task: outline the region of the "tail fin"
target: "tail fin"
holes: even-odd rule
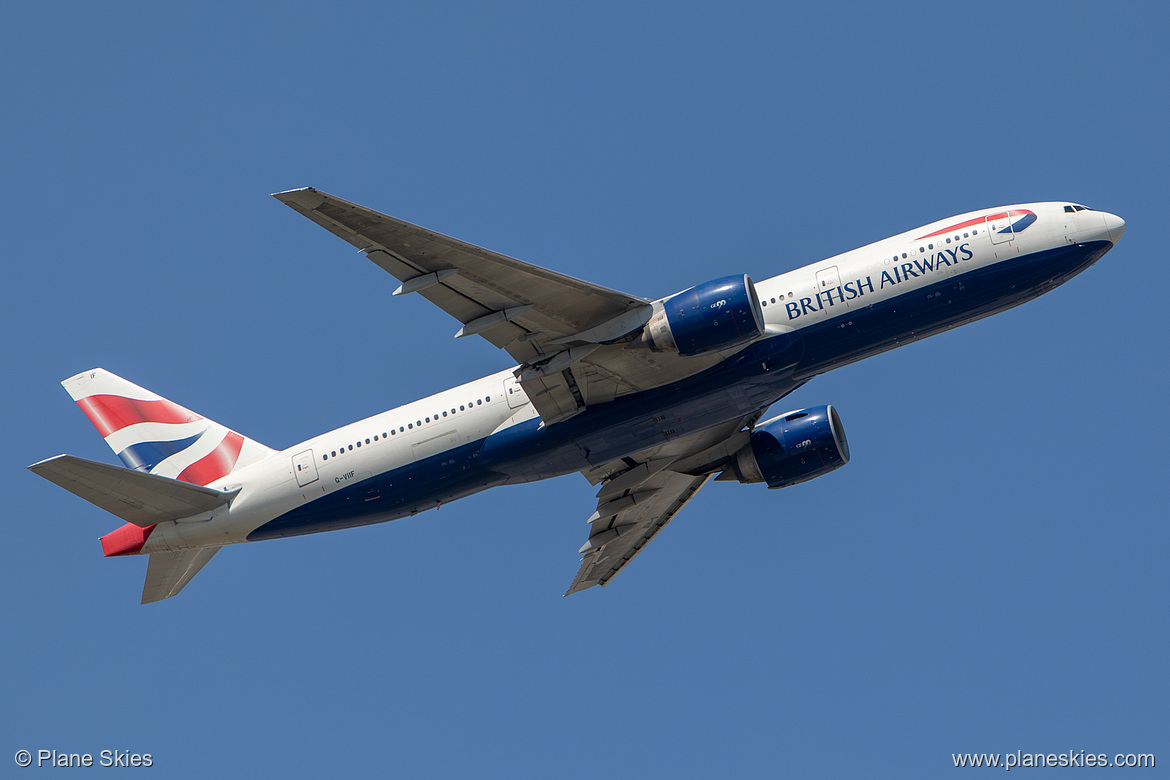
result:
[[[103,369],[97,368],[67,379],[62,384],[123,463],[129,468],[202,486],[207,486],[234,471],[260,460],[276,452],[269,448]]]

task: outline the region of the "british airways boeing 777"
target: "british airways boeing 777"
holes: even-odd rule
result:
[[[60,454],[29,469],[126,521],[101,539],[105,556],[149,554],[143,604],[175,596],[224,545],[374,524],[409,516],[489,488],[581,472],[598,490],[581,563],[567,593],[609,583],[711,478],[783,488],[823,475],[848,463],[849,449],[840,417],[830,404],[790,411],[761,422],[764,411],[818,374],[1013,307],[1051,290],[1092,265],[1122,237],[1126,224],[1117,216],[1068,202],[1041,202],[980,210],[936,222],[757,283],[744,275],[725,276],[654,301],[612,290],[518,261],[307,188],[275,194],[277,199],[350,243],[401,282],[394,295],[419,294],[460,321],[457,337],[477,335],[507,352],[517,366],[276,451],[102,369],[87,370],[62,383],[123,463],[125,468]]]

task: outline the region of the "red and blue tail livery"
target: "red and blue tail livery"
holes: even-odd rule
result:
[[[175,596],[226,545],[356,527],[405,518],[490,488],[581,473],[598,491],[578,569],[565,595],[611,582],[711,478],[787,489],[840,469],[851,457],[840,413],[828,403],[768,416],[771,407],[820,374],[1024,303],[1061,285],[1097,262],[1124,235],[1125,222],[1113,214],[1065,202],[1039,202],[984,209],[946,218],[758,282],[730,267],[717,278],[656,299],[613,290],[516,260],[308,188],[275,194],[278,201],[357,247],[400,283],[393,295],[417,293],[458,320],[457,338],[476,334],[506,353],[508,365],[495,373],[276,451],[101,368],[78,374],[62,383],[123,465],[118,466],[60,454],[29,469],[125,521],[100,539],[105,556],[148,555],[143,604]]]
[[[100,368],[87,371],[61,383],[126,467],[204,486],[221,479],[236,469],[270,456],[273,451],[187,409]]]

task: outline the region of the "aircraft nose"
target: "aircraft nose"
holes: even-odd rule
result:
[[[1118,216],[1108,213],[1103,213],[1104,220],[1112,243],[1116,244],[1124,234],[1126,229],[1126,224],[1124,220]]]

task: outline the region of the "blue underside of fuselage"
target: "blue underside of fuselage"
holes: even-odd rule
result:
[[[962,273],[867,306],[856,299],[838,315],[796,331],[761,340],[707,371],[664,387],[619,398],[547,428],[534,419],[470,443],[344,487],[275,518],[247,536],[252,541],[365,525],[404,517],[497,485],[538,480],[585,469],[750,414],[771,404],[820,373],[1018,305],[1052,289],[1096,262],[1112,245],[1101,241],[1047,250]]]

